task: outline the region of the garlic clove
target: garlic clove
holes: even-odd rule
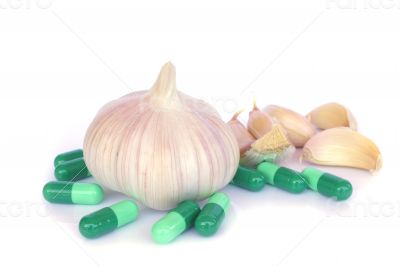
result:
[[[307,116],[310,122],[320,129],[324,130],[326,129],[338,127],[348,127],[354,130],[357,130],[357,124],[355,119],[351,112],[345,107],[337,103],[328,103],[318,107],[309,113]]]
[[[248,131],[257,139],[261,138],[262,137],[268,132],[272,129],[273,123],[272,119],[264,112],[260,111],[256,104],[254,100],[253,109],[249,114],[249,117],[247,125]]]
[[[313,163],[321,165],[342,166],[364,169],[372,171],[380,170],[382,163],[381,154],[378,148],[370,139],[351,129],[346,127],[340,127],[325,130],[318,133],[307,142],[303,149],[303,153],[301,158]]]
[[[238,142],[240,150],[240,154],[242,155],[243,154],[249,149],[251,145],[255,140],[255,138],[250,133],[247,129],[237,118],[243,110],[240,110],[234,114],[230,121],[227,122]]]
[[[275,124],[269,132],[259,139],[252,143],[251,148],[242,156],[240,160],[240,164],[245,166],[252,167],[264,161],[274,162],[279,161],[290,156],[295,150],[294,146],[290,142],[283,127],[279,124]]]
[[[293,111],[286,108],[274,105],[269,105],[262,110],[265,112],[277,122],[281,124],[285,130],[290,141],[296,147],[301,147],[314,135],[316,131],[313,125],[303,116]]]

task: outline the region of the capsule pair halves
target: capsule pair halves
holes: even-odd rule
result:
[[[57,180],[61,181],[65,181],[74,182],[91,176],[91,174],[88,170],[83,158],[83,149],[77,149],[57,155],[54,161],[54,174]]]
[[[229,208],[230,201],[227,195],[221,192],[218,192],[209,198],[202,211],[196,202],[188,200],[183,202],[153,225],[152,230],[152,237],[154,241],[161,244],[168,244],[185,231],[194,226],[197,232],[201,235],[206,236],[210,236],[216,233],[220,226]]]
[[[307,186],[305,181],[301,174],[295,171],[285,167],[281,167],[277,165],[267,162],[261,162],[257,167],[257,169],[253,169],[241,166],[239,166],[235,175],[231,183],[235,185],[246,189],[252,191],[259,191],[264,187],[266,183],[287,191],[293,193],[300,193],[304,191]]]
[[[338,200],[344,200],[350,197],[352,193],[352,186],[350,182],[337,176],[327,173],[311,167],[305,168],[301,173],[285,167],[281,167],[272,163],[266,162],[262,162],[254,169],[239,166],[237,171],[231,183],[235,185],[251,191],[258,191],[262,189],[266,183],[277,187],[292,193],[302,193],[307,187],[325,196],[335,198]]]

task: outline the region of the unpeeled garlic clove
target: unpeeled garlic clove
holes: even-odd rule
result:
[[[346,127],[336,128],[328,129],[317,134],[307,142],[303,149],[303,153],[301,158],[313,163],[321,165],[342,166],[357,168],[373,171],[380,169],[382,163],[381,154],[378,148],[370,139],[351,129]]]
[[[255,138],[250,133],[247,129],[237,118],[243,110],[236,112],[233,116],[230,121],[227,122],[231,129],[238,142],[240,150],[240,154],[242,155],[243,154],[249,149],[251,145],[255,140]]]
[[[262,137],[272,129],[273,123],[272,119],[264,112],[260,111],[256,104],[254,100],[253,109],[253,110],[249,112],[249,117],[247,125],[248,131],[257,139],[261,138]]]
[[[255,166],[263,161],[276,162],[288,157],[293,153],[295,149],[288,139],[285,131],[280,124],[273,125],[271,130],[262,137],[252,143],[251,147],[242,157],[241,155],[240,164],[250,167]]]
[[[287,133],[289,139],[292,144],[297,147],[301,147],[316,133],[314,126],[303,116],[289,109],[282,107],[274,105],[269,105],[262,110],[268,114],[268,115],[281,124]]]
[[[354,130],[357,130],[357,124],[355,119],[351,112],[345,107],[337,103],[328,103],[318,107],[309,113],[307,117],[310,121],[313,124],[320,129],[326,129],[338,127],[348,127]]]

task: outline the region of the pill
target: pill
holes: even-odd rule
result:
[[[59,181],[54,181],[46,184],[43,189],[43,194],[45,199],[50,202],[54,203],[73,204],[90,205],[94,205],[99,203],[103,201],[104,195],[103,189],[99,185],[91,183],[75,183]]]
[[[352,186],[350,182],[337,176],[327,173],[311,167],[308,167],[303,170],[302,174],[305,179],[308,186],[311,189],[318,192],[324,196],[336,198],[338,200],[346,200],[351,196],[352,192]]]
[[[211,196],[197,217],[195,221],[195,230],[201,235],[206,236],[210,236],[215,234],[219,228],[229,208],[230,201],[228,196],[222,192],[218,192]]]
[[[99,210],[95,212],[85,216],[80,220],[79,226],[79,230],[81,234],[85,237],[90,239],[97,238],[113,231],[127,224],[132,222],[137,219],[139,213],[139,209],[137,205],[133,202],[129,200],[124,200],[117,203]]]
[[[81,149],[78,149],[70,151],[57,155],[54,160],[54,165],[56,168],[59,164],[75,159],[84,157],[83,156],[83,150]]]
[[[62,181],[71,181],[71,182],[80,180],[87,177],[91,176],[91,175],[88,170],[84,161],[83,158],[79,158],[71,160],[61,163],[55,168],[54,173],[55,176],[57,180]]]
[[[255,169],[247,168],[248,167],[239,166],[236,172],[234,177],[230,183],[234,185],[251,191],[260,191],[265,185],[265,178],[260,172]]]
[[[292,193],[300,193],[304,191],[307,186],[303,177],[299,172],[290,169],[285,167],[281,167],[275,164],[268,162],[263,162],[257,165],[257,170],[262,173],[265,178],[265,181],[269,184],[277,187]]]
[[[188,229],[193,226],[195,219],[200,212],[200,208],[198,204],[193,201],[188,200],[181,203],[174,209],[168,213],[154,224],[152,228],[152,237],[154,241],[160,244],[165,244],[169,243]]]

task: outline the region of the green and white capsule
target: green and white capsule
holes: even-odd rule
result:
[[[54,167],[56,167],[60,164],[71,160],[79,158],[83,158],[83,150],[81,149],[78,149],[70,151],[57,155],[54,160]]]
[[[230,203],[229,197],[225,194],[221,192],[217,192],[212,196],[209,199],[207,203],[203,208],[200,213],[197,217],[195,221],[195,228],[197,232],[201,235],[206,236],[210,236],[215,234],[219,228],[225,216],[228,211]]]
[[[260,191],[265,185],[265,179],[263,175],[255,169],[247,168],[248,167],[239,166],[236,172],[234,177],[230,183],[234,185],[245,189],[251,191]]]
[[[85,237],[90,239],[97,238],[113,231],[123,226],[136,220],[139,214],[139,209],[137,205],[133,202],[129,200],[124,200],[108,207],[99,210],[95,212],[85,216],[80,220],[79,226],[79,230],[81,234]]]
[[[257,165],[257,170],[262,173],[267,183],[292,193],[300,193],[304,191],[307,186],[304,179],[301,174],[296,171],[290,169],[285,167],[281,167],[272,163],[268,162],[263,162]]]
[[[351,196],[352,192],[352,186],[350,182],[337,176],[327,173],[321,171],[312,167],[308,167],[303,170],[302,174],[305,179],[308,186],[311,189],[318,192],[323,195],[329,197],[333,197],[339,200],[346,200]]]
[[[77,183],[63,182],[59,181],[57,182],[50,182],[45,185],[43,189],[43,195],[46,200],[52,203],[72,204],[89,205],[93,205],[98,204],[103,201],[104,197],[104,193],[102,188],[99,185],[91,183]]]
[[[200,212],[200,208],[198,204],[193,201],[188,200],[181,203],[174,209],[168,213],[153,225],[152,230],[152,237],[154,241],[160,244],[165,244],[169,243],[188,229],[193,226],[195,219]]]
[[[78,158],[71,160],[58,164],[54,171],[54,174],[57,180],[62,181],[68,181],[72,182],[80,180],[91,176],[91,175],[87,168],[83,158]]]

